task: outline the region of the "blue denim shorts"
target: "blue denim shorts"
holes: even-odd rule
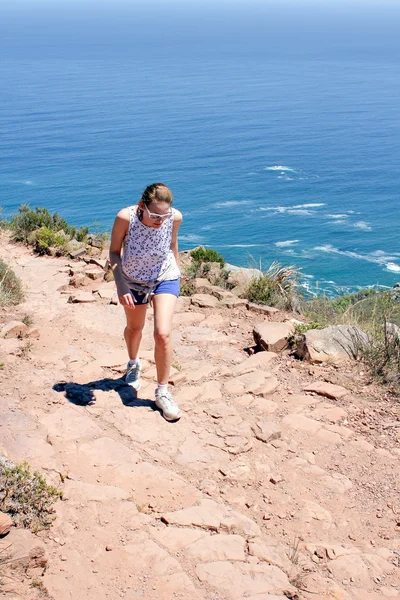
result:
[[[171,294],[177,297],[179,296],[180,288],[180,279],[161,281],[156,287],[152,295],[167,294]],[[151,297],[147,298],[147,302],[144,302],[146,296],[135,290],[130,289],[130,292],[135,300],[137,305],[149,304]]]

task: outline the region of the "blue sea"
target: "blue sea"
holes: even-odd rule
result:
[[[254,2],[174,4],[156,4],[58,3],[41,3],[6,3],[0,9],[0,206],[8,217],[23,203],[46,207],[77,225],[88,225],[94,230],[110,230],[117,210],[137,201],[146,185],[159,180],[169,185],[184,219],[180,234],[180,250],[202,244],[217,249],[229,263],[266,269],[273,260],[301,268],[305,287],[332,295],[374,285],[391,286],[400,280],[400,43],[397,28],[400,16],[399,2]]]

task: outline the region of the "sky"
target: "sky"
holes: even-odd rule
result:
[[[282,48],[295,54],[317,44],[332,50],[360,47],[361,49],[391,52],[398,52],[398,26],[400,15],[400,0],[190,0],[146,0],[71,0],[0,0],[0,57],[25,56],[66,56],[70,53],[83,56],[106,49],[108,53],[123,53],[127,47],[138,47],[148,51],[164,43],[166,52],[170,46],[189,45],[192,51],[212,49],[217,44],[231,50],[240,45],[245,49],[248,44],[255,52],[266,48],[277,52]]]

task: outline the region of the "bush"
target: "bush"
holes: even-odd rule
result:
[[[0,259],[0,306],[16,305],[20,303],[24,300],[24,295],[21,280],[16,276],[14,272],[5,262]]]
[[[29,242],[29,238],[32,233],[39,229],[45,228],[55,233],[62,232],[71,239],[77,239],[77,241],[84,241],[89,233],[89,227],[81,227],[77,230],[76,226],[70,226],[65,219],[61,218],[57,213],[51,214],[46,208],[36,207],[35,210],[30,209],[27,204],[19,206],[18,213],[12,216],[9,224],[13,232],[13,238],[17,241]]]
[[[0,510],[11,515],[15,524],[32,530],[36,532],[50,527],[55,517],[53,505],[56,500],[60,499],[61,493],[56,487],[49,485],[39,472],[33,472],[27,462],[15,465],[2,458],[0,462]]]
[[[400,314],[400,303],[396,303],[389,292],[382,292],[376,289],[365,289],[358,292],[341,296],[331,299],[324,296],[317,297],[304,303],[302,309],[305,316],[312,322],[317,324],[321,327],[337,324],[357,325],[364,329],[369,333],[373,335],[377,326],[381,329],[383,321],[388,317],[395,318]]]
[[[207,249],[202,246],[195,249],[190,252],[190,255],[194,262],[195,263],[207,263],[216,262],[220,263],[222,269],[225,265],[225,260],[222,255],[221,255],[216,251],[212,249],[208,248]]]
[[[371,338],[369,343],[361,347],[360,352],[361,358],[365,363],[372,376],[388,386],[394,393],[400,393],[400,330],[395,326],[385,320],[382,327],[375,332],[375,336]]]
[[[298,291],[297,287],[299,276],[299,270],[291,266],[286,267],[282,266],[277,262],[274,262],[264,274],[253,277],[242,296],[246,298],[251,302],[257,304],[275,306],[289,310],[297,310],[298,306]]]
[[[180,295],[183,296],[191,296],[195,294],[196,293],[196,289],[192,280],[184,277],[181,278],[180,291]]]
[[[29,237],[29,242],[34,245],[37,252],[41,254],[48,252],[51,247],[63,247],[70,240],[64,234],[59,232],[57,233],[53,231],[47,226],[43,226],[33,232]]]

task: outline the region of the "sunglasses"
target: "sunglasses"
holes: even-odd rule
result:
[[[163,214],[151,213],[148,209],[146,205],[144,205],[147,213],[147,216],[152,220],[158,222],[162,221],[167,218],[172,214],[172,210],[171,209],[166,213]]]

